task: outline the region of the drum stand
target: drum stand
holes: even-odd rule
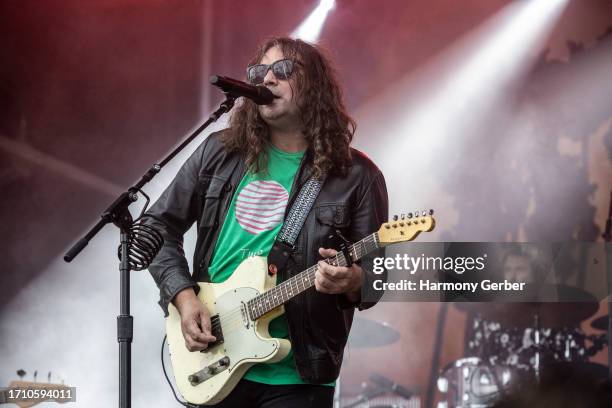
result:
[[[505,396],[505,392],[503,386],[503,377],[501,381],[500,380],[495,369],[494,365],[489,357],[492,353],[491,354],[491,350],[485,349],[485,343],[484,338],[480,346],[480,355],[482,356],[481,360],[484,364],[493,380],[498,391],[498,398],[500,399]],[[481,322],[483,317],[480,314]]]
[[[535,351],[534,360],[534,371],[536,382],[536,384],[540,384],[541,371],[540,352],[541,347],[540,344],[540,332],[539,313],[536,312],[534,316],[534,339],[535,343],[534,347]]]

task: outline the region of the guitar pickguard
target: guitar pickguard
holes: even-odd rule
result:
[[[220,401],[229,393],[244,374],[253,364],[277,361],[285,357],[291,348],[288,340],[269,338],[268,322],[283,312],[281,307],[254,322],[250,319],[245,306],[246,302],[274,285],[275,277],[268,277],[266,259],[261,257],[252,257],[246,259],[226,282],[216,284],[199,283],[201,289],[198,295],[212,316],[218,316],[222,339],[203,352],[191,352],[186,349],[180,322],[180,316],[174,305],[169,305],[169,315],[166,323],[167,327],[168,341],[176,384],[183,397],[188,401],[195,404],[214,404]],[[215,323],[216,318],[211,320],[211,324]]]

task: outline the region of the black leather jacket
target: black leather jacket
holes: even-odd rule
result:
[[[178,292],[187,287],[197,288],[196,281],[210,281],[207,270],[211,255],[234,192],[246,172],[246,167],[241,155],[226,152],[217,132],[209,136],[184,164],[173,181],[147,213],[143,221],[158,228],[165,238],[164,246],[148,269],[160,289],[160,304],[166,315],[168,304]],[[281,275],[281,280],[296,274],[319,261],[318,248],[331,246],[327,237],[337,228],[349,241],[356,241],[379,229],[388,216],[388,200],[384,178],[381,172],[364,154],[352,149],[353,162],[347,177],[328,176],[302,229],[286,270]],[[385,255],[380,251],[362,259],[361,265],[365,273],[360,304],[350,304],[344,296],[323,294],[312,289],[288,302],[285,307],[291,341],[297,368],[304,381],[311,383],[327,383],[336,379],[339,373],[344,349],[352,322],[354,307],[365,309],[375,304],[383,293],[372,290],[373,279],[386,279],[386,274],[376,275],[372,273],[372,257]],[[197,242],[193,260],[194,270],[191,276],[182,246],[184,233],[197,222]],[[310,173],[309,156],[305,155],[291,190],[287,211]]]

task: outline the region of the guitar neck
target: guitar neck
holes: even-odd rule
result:
[[[317,265],[314,265],[309,268],[290,278],[271,289],[250,300],[247,305],[251,319],[255,320],[277,307],[285,303],[294,297],[314,286]],[[377,231],[363,239],[350,246],[347,250],[352,260],[355,261],[360,259],[367,254],[381,247]],[[343,253],[339,252],[336,256],[325,259],[328,263],[334,266],[347,266],[348,262]]]

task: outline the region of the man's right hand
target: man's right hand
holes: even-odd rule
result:
[[[181,326],[186,346],[189,351],[200,351],[206,349],[208,344],[217,340],[211,333],[211,326],[210,315],[206,307],[197,297],[192,288],[186,288],[178,293],[172,301],[178,310],[181,317]]]

